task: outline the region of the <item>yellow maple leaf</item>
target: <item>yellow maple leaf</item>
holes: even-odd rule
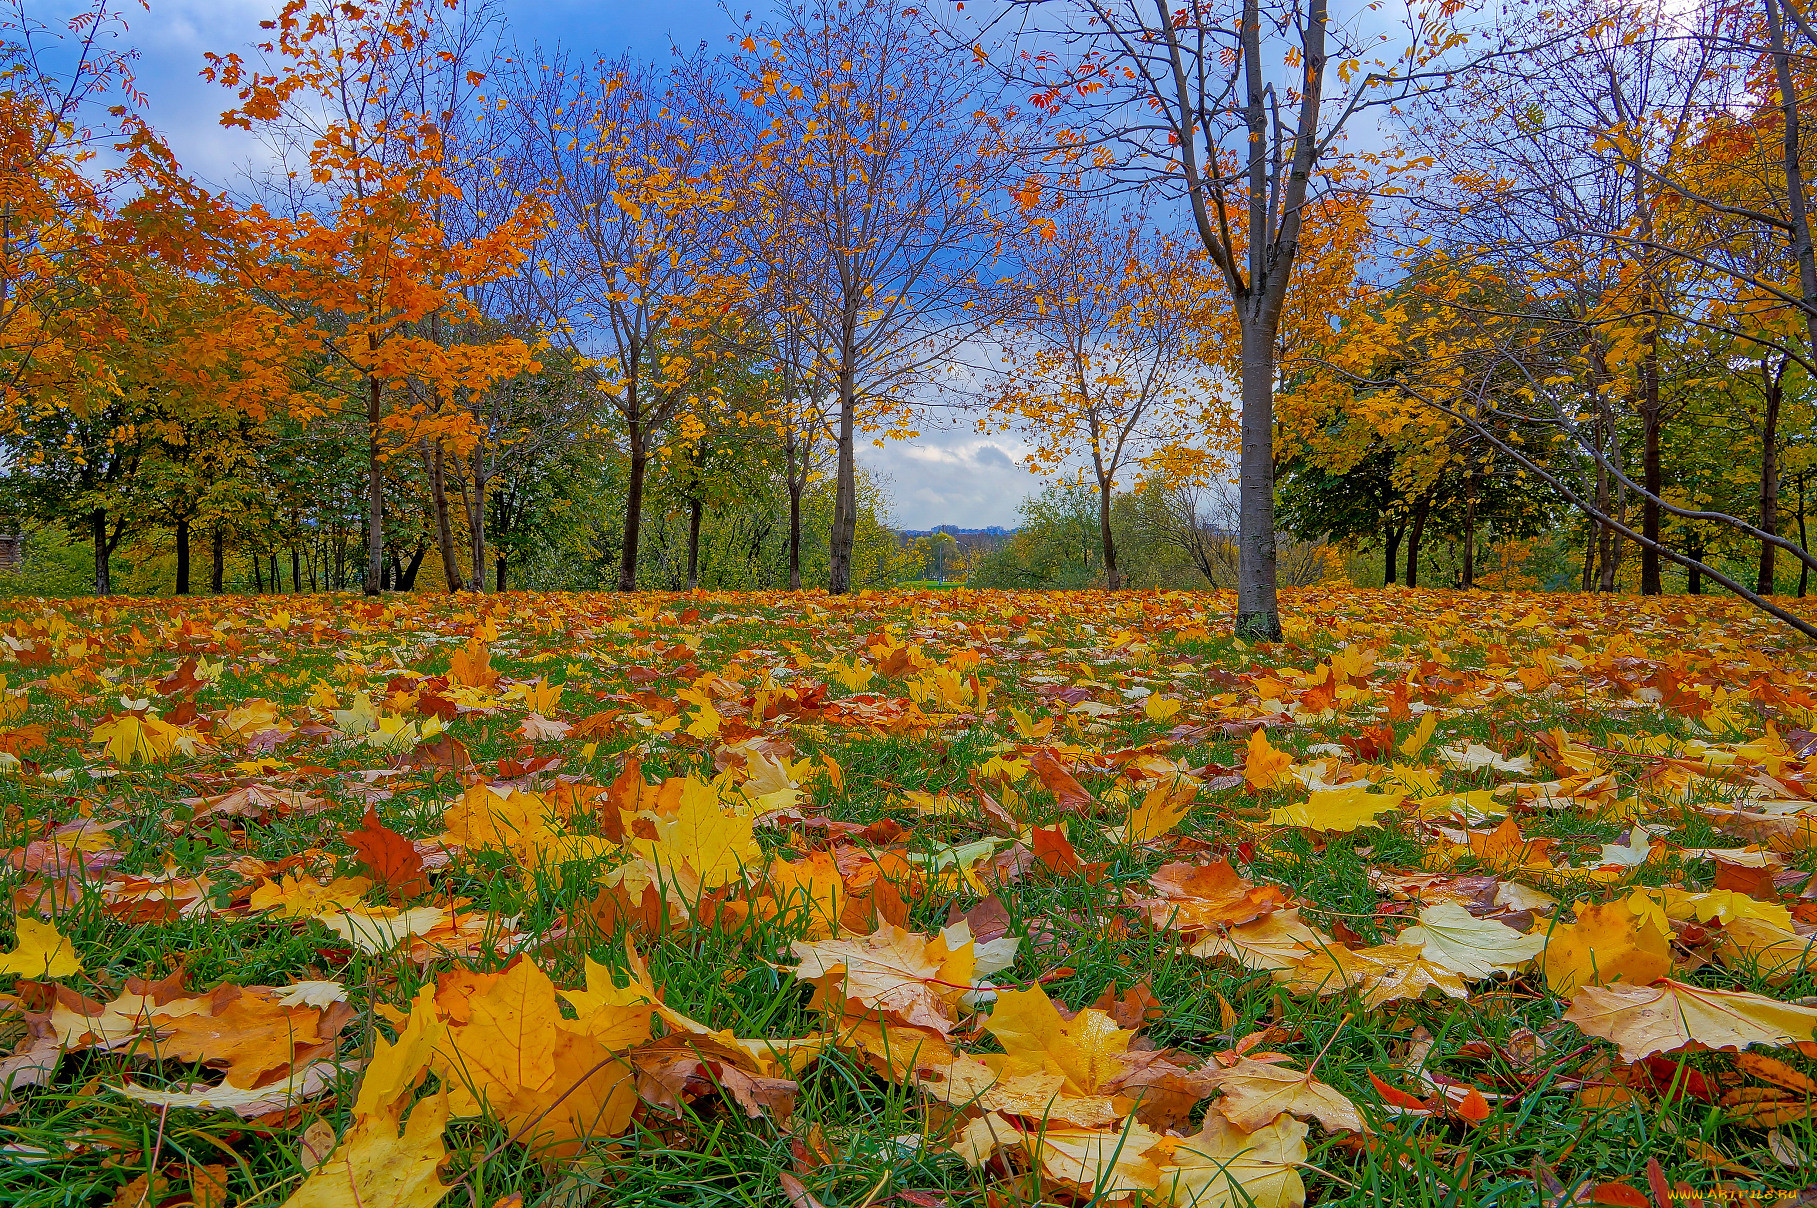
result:
[[[1163,724],[1172,719],[1182,708],[1182,702],[1178,699],[1159,696],[1151,693],[1144,700],[1144,712],[1149,720]]]
[[[1467,979],[1480,979],[1511,971],[1538,955],[1547,943],[1542,935],[1526,935],[1494,919],[1478,919],[1456,901],[1441,901],[1420,910],[1418,924],[1404,929],[1395,942],[1418,948],[1428,960]]]
[[[969,988],[975,961],[971,942],[950,949],[941,935],[925,936],[885,923],[872,935],[846,939],[792,942],[791,950],[800,963],[794,975],[817,986],[816,1004],[826,1006],[835,1017],[844,1016],[847,1002],[944,1035],[956,1025],[955,1005]]]
[[[1107,1013],[1087,1006],[1070,1019],[1064,1019],[1039,984],[1025,991],[1002,990],[984,1027],[996,1038],[1012,1061],[1027,1063],[1064,1077],[1063,1089],[1078,1095],[1098,1094],[1104,1084],[1127,1068],[1121,1057],[1137,1033],[1122,1029]]]
[[[0,954],[0,975],[15,975],[31,978],[55,978],[71,976],[81,971],[83,967],[70,940],[50,925],[21,914],[16,920],[17,943],[11,952]]]
[[[686,733],[696,738],[704,740],[715,738],[719,733],[722,725],[720,715],[710,702],[703,699],[699,703],[690,723],[686,728]]]
[[[1291,754],[1272,747],[1268,741],[1265,727],[1258,726],[1251,734],[1246,750],[1244,776],[1251,789],[1259,791],[1273,788],[1285,779],[1293,763]]]
[[[1775,1046],[1812,1041],[1817,1022],[1817,1011],[1749,992],[1730,991],[1690,985],[1666,979],[1648,987],[1619,984],[1581,987],[1563,1016],[1587,1034],[1612,1041],[1620,1047],[1622,1061],[1634,1062],[1656,1053],[1673,1051],[1693,1042],[1715,1049],[1744,1049],[1756,1044]]]
[[[809,938],[821,938],[835,934],[845,904],[846,886],[831,855],[819,850],[798,863],[774,861],[768,871],[772,896],[776,903],[778,920],[785,930]]]
[[[94,728],[92,739],[106,744],[106,750],[116,763],[124,766],[136,763],[148,763],[167,759],[176,747],[180,736],[178,729],[154,716],[128,713],[104,722]]]
[[[1118,1129],[1078,1129],[1046,1128],[1036,1137],[1033,1145],[1034,1157],[1043,1181],[1070,1190],[1077,1198],[1095,1203],[1113,1204],[1128,1201],[1133,1194],[1153,1191],[1161,1180],[1162,1170],[1148,1155],[1163,1139],[1133,1119]]]
[[[432,1208],[442,1200],[448,1190],[437,1173],[449,1158],[442,1135],[448,1118],[448,1095],[444,1092],[418,1103],[399,1135],[398,1127],[406,1100],[399,1099],[387,1110],[359,1116],[333,1152],[284,1203],[283,1208],[364,1208],[381,1203],[389,1208]]]
[[[1432,738],[1436,730],[1438,719],[1437,711],[1426,711],[1420,724],[1413,733],[1397,745],[1397,749],[1405,758],[1412,760],[1416,758]]]
[[[1150,842],[1166,834],[1181,822],[1190,811],[1197,797],[1198,785],[1184,779],[1151,787],[1140,802],[1131,810],[1123,826],[1106,828],[1105,835],[1113,841],[1134,845]]]
[[[1374,825],[1378,815],[1398,808],[1404,799],[1402,793],[1372,793],[1366,785],[1356,784],[1336,789],[1311,792],[1307,801],[1272,810],[1267,821],[1272,825],[1301,827],[1321,831],[1349,832],[1364,826]]]
[[[1162,1167],[1157,1184],[1162,1199],[1178,1208],[1303,1208],[1307,1192],[1298,1169],[1307,1162],[1306,1124],[1285,1113],[1256,1131],[1244,1131],[1217,1112],[1209,1112],[1199,1133],[1172,1145],[1172,1164]]]
[[[498,791],[483,782],[468,785],[460,799],[451,804],[443,813],[444,843],[471,849],[492,849],[506,851],[526,851],[553,839],[556,833],[553,808],[543,795],[514,790]]]
[[[1662,919],[1636,913],[1630,900],[1618,899],[1609,903],[1578,903],[1576,923],[1556,923],[1544,937],[1545,945],[1538,964],[1554,994],[1574,994],[1580,986],[1607,985],[1617,980],[1644,985],[1672,973],[1672,939]]]
[[[633,839],[632,846],[669,882],[691,896],[726,884],[749,870],[763,867],[763,855],[753,836],[753,821],[722,809],[714,787],[691,776],[685,779],[675,813],[654,820],[655,840]]]
[[[1272,1123],[1283,1113],[1318,1119],[1328,1131],[1370,1132],[1353,1102],[1336,1089],[1313,1078],[1312,1074],[1280,1064],[1239,1057],[1234,1063],[1216,1073],[1216,1084],[1224,1094],[1212,1105],[1236,1126],[1251,1133]]]
[[[283,876],[280,880],[265,879],[250,893],[249,906],[253,911],[275,910],[275,917],[281,919],[318,917],[324,914],[344,912],[361,901],[372,885],[369,879],[361,877],[338,878],[327,884],[310,877]]]
[[[491,689],[498,683],[499,675],[490,665],[491,654],[489,645],[477,636],[469,640],[464,648],[453,652],[450,656],[448,678],[451,685],[479,689]]]
[[[396,1113],[427,1074],[434,1052],[444,1038],[445,1026],[437,1014],[434,987],[428,984],[419,990],[395,1041],[387,1041],[381,1035],[375,1039],[374,1052],[363,1073],[354,1108],[355,1118]]]
[[[541,970],[526,959],[500,974],[468,975],[467,982],[478,986],[464,1001],[464,1020],[451,1021],[430,1065],[449,1090],[451,1109],[457,1116],[477,1115],[484,1107],[536,1149],[559,1155],[575,1152],[586,1137],[615,1135],[627,1127],[636,1102],[635,1071],[629,1059],[612,1060],[613,1051],[590,1032],[592,1013],[614,1007],[594,1001],[588,1018],[568,1022],[560,1014],[555,986]],[[646,1040],[650,1006],[630,1007],[642,1020]],[[614,1017],[601,1027],[601,1035],[612,1037],[620,1020]]]
[[[219,732],[234,736],[257,733],[273,727],[277,719],[277,708],[271,701],[255,698],[238,703],[227,711],[219,725]]]

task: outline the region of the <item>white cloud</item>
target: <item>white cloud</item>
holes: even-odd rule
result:
[[[1020,462],[1026,449],[1012,434],[983,436],[967,431],[937,430],[924,432],[912,442],[887,442],[881,449],[867,442],[859,445],[859,460],[866,468],[886,479],[894,523],[902,528],[925,529],[948,523],[965,528],[1015,527],[1020,521],[1017,509],[1022,500],[1040,489],[1042,480]]]

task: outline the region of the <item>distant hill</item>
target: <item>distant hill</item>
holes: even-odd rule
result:
[[[897,530],[899,535],[906,538],[930,537],[936,533],[946,533],[957,538],[968,537],[980,537],[1001,538],[1013,535],[1019,530],[1000,526],[991,526],[983,528],[964,528],[954,525],[948,524],[925,530]]]

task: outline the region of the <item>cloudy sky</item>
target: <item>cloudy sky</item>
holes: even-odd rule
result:
[[[199,77],[206,52],[243,51],[260,36],[259,22],[274,15],[282,0],[150,0],[149,12],[126,4],[130,29],[124,37],[141,52],[136,71],[153,119],[189,170],[216,187],[232,184],[243,167],[260,159],[259,148],[246,133],[221,129],[217,121],[231,94]],[[965,527],[1014,526],[1019,502],[1040,485],[1019,463],[1020,446],[1013,437],[949,429],[931,430],[913,442],[892,442],[880,449],[861,441],[860,461],[887,481],[895,524],[916,530],[950,522]],[[511,37],[522,45],[563,43],[579,50],[612,54],[628,50],[651,58],[665,55],[671,46],[718,45],[733,26],[733,18],[713,0],[497,0]],[[65,0],[29,6],[40,20],[56,21],[77,9]],[[743,17],[746,4],[733,9]]]

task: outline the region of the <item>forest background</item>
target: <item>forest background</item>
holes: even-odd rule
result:
[[[1161,24],[1141,6],[1041,3],[903,8],[867,0],[785,4],[658,61],[517,44],[501,10],[479,2],[288,3],[260,30],[228,31],[200,69],[224,90],[222,123],[254,134],[268,158],[223,189],[186,174],[135,86],[132,31],[106,1],[62,23],[8,5],[0,167],[0,509],[26,550],[3,584],[16,593],[828,587],[837,592],[914,581],[1017,587],[1239,586],[1267,613],[1275,580],[1655,592],[1704,590],[1712,573],[1761,595],[1804,595],[1817,283],[1807,216],[1814,31],[1797,8],[1606,3],[1480,12],[1458,3],[1333,15],[1321,4],[1189,5]],[[941,427],[1011,434],[1045,482],[1012,534],[902,533],[890,525],[889,483],[865,475],[855,449]]]

